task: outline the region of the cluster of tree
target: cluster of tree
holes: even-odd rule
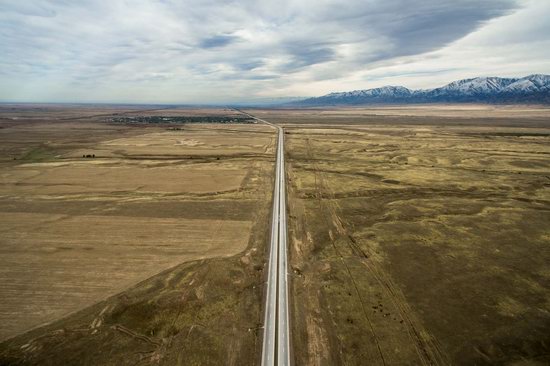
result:
[[[247,116],[127,116],[123,117],[114,117],[110,119],[111,122],[120,123],[124,123],[161,124],[200,123],[253,123],[254,119]]]

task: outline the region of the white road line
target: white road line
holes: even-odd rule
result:
[[[279,301],[278,316],[278,365],[290,365],[289,338],[288,303],[288,288],[287,275],[288,271],[287,258],[287,237],[286,214],[286,201],[284,151],[284,131],[280,127],[279,132],[280,162],[279,166],[281,183],[280,184],[280,206],[279,213],[280,217],[279,226],[279,287],[278,299]]]
[[[276,176],[274,188],[273,201],[272,226],[270,248],[270,253],[268,267],[268,275],[265,318],[264,323],[264,340],[262,354],[262,366],[271,366],[275,364],[275,348],[276,344],[275,340],[276,332],[276,309],[277,287],[278,239],[278,229],[279,207],[278,203],[279,199],[280,181]]]
[[[287,231],[286,208],[286,184],[284,158],[284,130],[280,127],[241,111],[238,111],[258,121],[269,125],[277,129],[278,135],[275,175],[275,184],[273,196],[272,228],[271,232],[270,249],[268,268],[268,277],[264,325],[262,357],[261,366],[290,366],[290,346],[288,286]]]

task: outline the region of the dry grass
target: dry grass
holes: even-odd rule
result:
[[[508,111],[511,116],[503,117],[501,111],[470,111],[462,107],[459,117],[353,117],[357,110],[313,111],[319,115],[306,116],[308,112],[266,111],[262,113],[267,120],[284,121],[286,125],[292,255],[293,281],[293,335],[296,363],[302,365],[372,364],[511,364],[515,362],[546,363],[550,361],[550,305],[550,278],[548,274],[550,235],[550,125],[522,109]],[[456,114],[455,109],[413,110],[398,110],[404,114]],[[344,114],[352,115],[346,122]]]
[[[4,339],[41,324],[47,323],[120,292],[140,281],[183,262],[212,257],[230,256],[243,251],[248,246],[249,233],[252,225],[250,221],[174,219],[168,218],[45,214],[35,213],[0,213],[2,225],[2,245],[0,265],[3,269],[0,275],[1,293],[4,300],[0,303],[0,315],[2,326],[0,336]]]
[[[251,113],[286,125],[292,279],[292,335],[296,365],[381,364],[544,364],[550,362],[550,273],[549,266],[550,178],[548,109],[530,107],[440,106],[395,107],[289,111],[257,110]],[[27,291],[30,308],[9,315],[28,328],[21,315],[60,310],[56,315],[41,313],[46,321],[77,308],[82,310],[0,344],[0,363],[36,365],[255,364],[260,351],[265,251],[268,236],[274,144],[272,130],[258,125],[221,126],[193,125],[176,132],[157,127],[114,126],[98,123],[102,116],[72,121],[3,120],[0,136],[1,168],[0,206],[3,280],[1,289],[11,309],[27,305],[10,294]],[[231,111],[186,111],[197,115]],[[79,111],[61,111],[65,116],[78,116]],[[97,159],[83,159],[81,155],[95,153]],[[139,111],[145,114],[161,114],[165,111]],[[91,306],[84,306],[129,288]]]
[[[499,106],[477,105],[419,105],[415,106],[407,105],[401,106],[345,107],[278,110],[254,110],[249,112],[260,117],[276,123],[284,124],[289,123],[296,123],[308,125],[317,125],[321,126],[335,124],[342,126],[372,125],[427,126],[502,126],[526,127],[545,126],[550,116],[550,108],[546,106]]]
[[[218,364],[220,359],[231,358],[234,365],[255,358],[259,334],[254,330],[261,318],[262,268],[267,231],[274,141],[272,129],[259,125],[186,125],[174,130],[166,126],[138,126],[111,125],[101,122],[105,113],[151,114],[155,111],[106,110],[86,111],[72,110],[16,110],[15,116],[26,116],[24,120],[7,119],[0,123],[0,153],[5,157],[0,163],[0,296],[6,300],[0,303],[0,338],[5,339],[32,330],[1,344],[0,363],[57,364],[135,364],[145,355],[171,364],[182,357]],[[170,111],[188,115],[224,115],[224,110],[201,110]],[[192,331],[198,343],[189,342],[188,336]],[[150,354],[147,345],[160,348]],[[214,322],[208,330],[201,327],[210,322]],[[204,343],[211,352],[203,352]],[[82,158],[93,153],[96,158]]]
[[[106,163],[85,161],[72,163],[44,163],[26,164],[13,169],[3,175],[3,184],[0,190],[0,194],[12,196],[38,196],[55,195],[59,197],[68,197],[72,195],[88,195],[97,194],[96,199],[102,194],[111,196],[117,194],[125,194],[129,197],[155,194],[185,194],[233,191],[240,189],[247,170],[242,167],[224,166],[220,164],[195,164],[191,166],[184,166],[160,167],[153,164],[122,164],[110,162]]]

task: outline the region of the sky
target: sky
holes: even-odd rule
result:
[[[345,91],[392,85],[420,88],[438,87],[454,80],[479,76],[520,77],[535,73],[550,74],[550,0],[170,0],[0,0],[0,101],[212,104],[260,101],[293,96],[317,96],[336,91]]]

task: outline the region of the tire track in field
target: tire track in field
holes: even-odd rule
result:
[[[364,302],[356,282],[342,254],[334,242],[332,234],[331,236],[330,234],[331,244],[337,255],[344,266],[356,293],[360,303],[363,315],[369,325],[370,330],[376,345],[380,359],[383,365],[386,365],[383,353],[381,349],[379,341],[372,322],[366,310]],[[320,208],[326,207],[330,211],[330,207],[323,202],[321,198],[322,197],[320,193],[325,185],[323,177],[318,172],[316,163],[314,163],[314,167],[315,189],[317,193],[317,197]],[[311,156],[311,148],[309,139],[306,139],[307,156]],[[327,215],[323,215],[328,228],[332,225]]]
[[[346,229],[346,225],[338,214],[340,209],[335,200],[335,195],[326,182],[323,171],[318,169],[316,161],[312,159],[313,170],[315,179],[315,186],[316,196],[319,201],[319,206],[328,209],[332,222],[326,214],[324,217],[328,226],[334,226],[348,248],[367,269],[396,309],[413,344],[422,365],[444,365],[450,363],[433,337],[422,335],[427,334],[414,316],[404,296],[384,270],[374,262],[368,259],[373,253],[366,253],[356,242]],[[354,287],[360,302],[365,318],[369,324],[370,330],[373,335],[380,354],[381,361],[385,366],[385,361],[381,346],[374,327],[365,307],[365,302],[349,267],[345,261],[341,252],[338,248],[332,235],[330,235],[332,245],[345,267],[350,280]],[[306,138],[306,149],[308,157],[312,156],[310,141]],[[327,202],[322,202],[322,197],[328,198]]]

